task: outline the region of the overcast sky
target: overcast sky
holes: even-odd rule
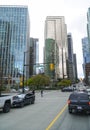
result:
[[[41,63],[43,59],[42,57],[44,41],[44,25],[46,17],[47,16],[65,16],[65,22],[67,25],[67,33],[69,33],[69,31],[72,35],[73,41],[73,49],[75,54],[76,52],[77,60],[77,65],[78,73],[78,77],[82,77],[83,75],[82,62],[83,64],[82,51],[82,46],[81,39],[86,36],[87,36],[87,13],[88,9],[90,6],[90,0],[0,0],[0,5],[28,5],[30,17],[30,36],[34,38],[39,38],[40,50],[41,55],[40,60]]]

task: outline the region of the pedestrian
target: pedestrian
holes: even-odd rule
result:
[[[41,90],[41,97],[43,97],[43,90]]]
[[[35,94],[35,90],[32,90],[32,93]]]

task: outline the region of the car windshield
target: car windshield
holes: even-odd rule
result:
[[[78,99],[83,100],[88,100],[88,95],[86,94],[72,94],[70,97],[70,99],[75,100],[73,99],[77,99],[78,101]]]
[[[13,100],[17,100],[19,97],[18,96],[14,96],[13,99]]]

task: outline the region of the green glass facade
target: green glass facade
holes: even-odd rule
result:
[[[65,23],[65,19],[64,16],[47,16],[45,22],[45,28],[44,37],[45,41],[47,39],[53,39],[55,42],[55,49],[54,47],[55,51],[55,78],[56,80],[62,78],[64,78],[64,76],[67,77],[67,59],[68,55],[67,40],[67,27]],[[46,44],[45,45],[46,47]]]
[[[24,51],[26,51],[29,45],[29,17],[28,10],[27,6],[0,6],[0,67],[3,71],[3,76],[8,76],[10,75],[12,77],[18,77],[18,75],[23,73],[23,67]]]
[[[57,51],[59,51],[57,47],[56,49],[56,45],[55,40],[51,39],[46,39],[45,42],[45,55],[44,59],[45,63],[45,71],[44,71],[46,75],[48,75],[51,79],[55,79],[55,75],[56,69],[59,63],[59,59],[58,54],[59,52]]]

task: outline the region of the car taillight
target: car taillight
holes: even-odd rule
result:
[[[68,104],[72,103],[70,102],[72,101],[68,100]]]
[[[87,103],[90,105],[90,102]]]

